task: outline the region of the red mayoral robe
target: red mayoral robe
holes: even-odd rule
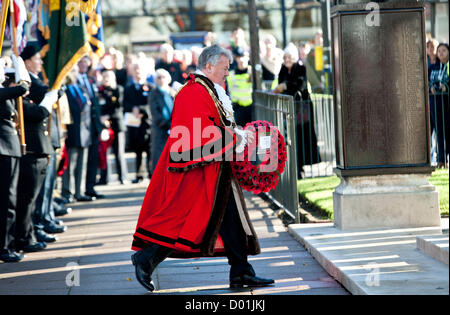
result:
[[[180,257],[225,256],[224,247],[219,232],[228,200],[233,193],[242,226],[247,235],[247,252],[251,255],[259,254],[260,249],[257,237],[249,218],[241,189],[232,175],[229,161],[236,146],[237,138],[230,124],[225,118],[223,109],[212,82],[205,77],[198,75],[191,75],[188,81],[175,98],[170,136],[159,160],[144,198],[132,244],[132,249],[138,251],[154,243],[175,249],[170,257]]]

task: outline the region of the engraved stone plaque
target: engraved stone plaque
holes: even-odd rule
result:
[[[332,15],[333,46],[332,51],[335,90],[334,94],[335,114],[337,170],[359,170],[361,175],[379,173],[414,172],[414,168],[420,172],[430,172],[428,95],[424,24],[424,12],[423,5],[409,2],[409,6],[399,8],[389,3],[380,3],[378,25],[367,24],[367,15],[374,11],[366,11],[364,4],[335,6]]]

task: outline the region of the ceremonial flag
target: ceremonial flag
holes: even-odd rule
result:
[[[14,5],[14,16],[16,31],[17,46],[19,55],[22,52],[26,45],[27,41],[25,33],[25,25],[27,21],[27,14],[25,6],[24,0],[10,0],[9,6]],[[6,23],[6,28],[5,32],[12,45],[13,42],[12,37],[12,33],[11,26],[12,21],[8,13],[8,19]],[[3,0],[2,0],[0,4],[0,10]]]
[[[75,64],[84,56],[89,53],[90,48],[84,15],[77,0],[40,0],[39,11],[38,28],[39,32],[38,37],[41,43],[41,50],[44,62],[44,68],[48,83],[51,89],[59,89],[67,75],[72,69]]]
[[[90,44],[92,50],[91,54],[91,58],[95,58],[100,59],[104,55],[105,51],[105,47],[103,41],[104,39],[102,18],[100,1],[98,1],[95,10],[90,11],[92,12],[86,14],[86,25],[88,33],[88,40]]]

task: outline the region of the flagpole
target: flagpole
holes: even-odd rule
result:
[[[17,108],[19,124],[18,126],[19,132],[19,137],[21,148],[22,154],[25,155],[26,153],[26,148],[25,135],[24,124],[23,105],[23,101],[22,96],[21,96],[17,98]],[[17,58],[19,56],[17,44],[17,40],[16,33],[17,33],[15,17],[14,12],[14,3],[11,3],[10,8],[11,23],[12,25],[11,30],[12,28],[12,35],[13,51]]]
[[[3,0],[2,3],[0,19],[1,26],[0,41],[0,57],[1,55],[5,31],[7,16],[8,12],[9,0]]]

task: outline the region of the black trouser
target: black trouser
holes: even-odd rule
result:
[[[36,155],[28,153],[20,159],[20,167],[18,185],[18,191],[19,197],[17,200],[16,237],[16,243],[19,248],[36,242],[32,219],[36,200],[45,178],[46,170],[48,163],[48,156]]]
[[[222,224],[220,228],[219,233],[223,241],[229,265],[231,266],[230,271],[230,278],[232,278],[243,274],[256,275],[252,267],[247,260],[247,237],[242,227],[242,223],[240,219],[234,196],[232,191],[230,191],[230,195]]]
[[[115,163],[119,181],[123,182],[128,180],[128,170],[125,157],[125,132],[119,131],[114,130],[115,137],[114,138],[112,147],[115,158]],[[101,175],[100,182],[105,183],[109,182],[109,177],[111,173],[111,166],[106,162],[106,169],[100,171]]]
[[[95,192],[94,187],[96,185],[96,181],[98,170],[99,154],[98,152],[99,140],[98,136],[93,136],[91,145],[89,146],[88,153],[86,173],[85,190],[86,193],[91,193]]]
[[[248,262],[247,258],[246,237],[245,231],[243,230],[235,200],[232,192],[230,192],[230,197],[227,206],[222,224],[219,233],[221,235],[230,267],[230,279],[245,274],[255,276],[255,273],[252,267]],[[169,248],[156,244],[152,244],[150,247],[143,249],[142,258],[151,266],[152,270],[167,257],[168,257],[173,250]]]
[[[19,158],[15,157],[0,155],[0,234],[0,253],[8,251],[10,249],[15,249],[14,238],[16,215],[17,186],[19,175]]]

